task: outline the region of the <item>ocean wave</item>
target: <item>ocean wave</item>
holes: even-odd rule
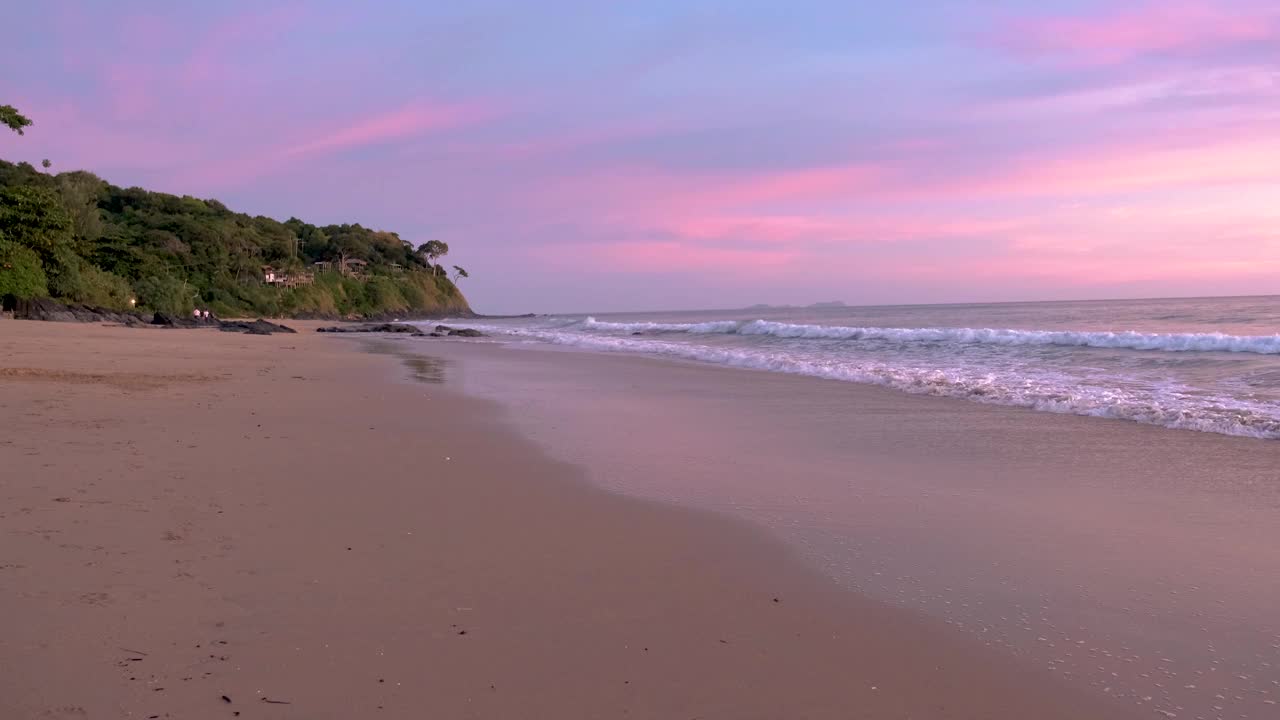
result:
[[[589,316],[574,323],[583,330],[626,334],[647,333],[729,334],[736,333],[744,322],[731,320],[696,323],[657,323],[651,322],[617,323],[597,320],[593,317]]]
[[[856,361],[808,358],[764,347],[716,347],[643,338],[603,336],[574,331],[486,326],[488,332],[596,351],[654,355],[741,368],[809,376],[818,378],[884,386],[909,393],[960,398],[980,402],[1065,414],[1121,419],[1173,428],[1264,439],[1280,439],[1280,407],[1237,399],[1201,396],[1172,387],[1138,389],[1084,384],[1076,377],[1049,372],[1001,372],[965,367],[930,367],[865,360]]]
[[[572,325],[564,326],[586,331],[628,334],[653,334],[664,333],[756,335],[792,339],[833,340],[878,340],[906,343],[945,343],[1011,346],[1060,346],[1176,352],[1216,352],[1280,354],[1280,335],[1243,336],[1218,333],[1145,333],[1133,331],[1060,331],[980,328],[912,328],[850,327],[784,323],[761,320],[690,323],[618,323],[598,321],[593,317],[588,317]]]

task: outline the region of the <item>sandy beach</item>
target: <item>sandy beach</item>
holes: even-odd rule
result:
[[[501,404],[517,428],[554,456],[585,469],[592,484],[626,495],[715,512],[766,529],[814,567],[851,590],[941,621],[1085,692],[1118,701],[1132,716],[1270,718],[1280,698],[1280,632],[1273,607],[1280,594],[1279,444],[1267,441],[911,394],[880,387],[618,353],[585,352],[529,343],[461,343],[433,346],[407,341],[394,344],[403,351],[429,352],[444,362],[451,385]]]
[[[5,427],[0,446],[0,617],[0,716],[7,718],[512,718],[1106,718],[1115,710],[934,620],[852,593],[811,570],[786,547],[743,522],[593,489],[573,465],[551,460],[494,406],[437,384],[433,362],[362,352],[360,342],[304,332],[259,338],[222,333],[0,321],[0,408]]]

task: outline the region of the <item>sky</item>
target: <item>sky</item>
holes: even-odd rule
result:
[[[199,3],[45,0],[8,6],[0,33],[0,104],[13,104],[36,122],[26,135],[0,134],[0,157],[92,171],[115,184],[218,199],[236,210],[321,224],[349,222],[451,244],[449,260],[470,270],[462,288],[478,311],[515,313],[704,308],[840,300],[853,304],[911,303],[1280,293],[1280,4],[1272,0],[1169,0],[1165,2],[905,0],[890,3],[847,0],[525,0]]]

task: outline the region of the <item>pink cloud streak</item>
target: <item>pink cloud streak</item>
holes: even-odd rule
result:
[[[477,106],[415,103],[401,109],[382,114],[374,115],[340,128],[317,132],[312,140],[284,149],[283,156],[298,156],[335,151],[411,137],[426,132],[461,126],[481,119],[490,114],[488,110]]]
[[[999,33],[999,44],[1019,52],[1034,55],[1070,55],[1087,62],[1102,63],[1118,62],[1145,53],[1187,49],[1192,50],[1217,48],[1241,42],[1264,40],[1280,36],[1280,18],[1275,10],[1251,15],[1238,8],[1225,8],[1205,2],[1188,3],[1160,2],[1134,10],[1115,11],[1092,17],[1055,17],[1013,21]]]

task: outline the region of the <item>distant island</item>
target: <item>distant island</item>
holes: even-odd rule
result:
[[[285,221],[234,212],[218,201],[115,186],[85,170],[52,174],[27,163],[0,162],[0,298],[9,303],[49,297],[61,302],[118,311],[147,310],[185,316],[198,307],[228,318],[245,315],[323,318],[470,314],[470,307],[455,283],[469,274],[461,267],[441,264],[449,245],[436,239],[415,245],[395,233],[351,224],[316,226],[293,217]],[[32,122],[9,106],[0,106],[0,121],[20,135]]]
[[[745,308],[747,310],[765,310],[788,309],[802,308],[811,309],[838,308],[849,307],[842,301],[828,301],[824,302],[816,302],[805,306],[758,304],[752,305]]]

